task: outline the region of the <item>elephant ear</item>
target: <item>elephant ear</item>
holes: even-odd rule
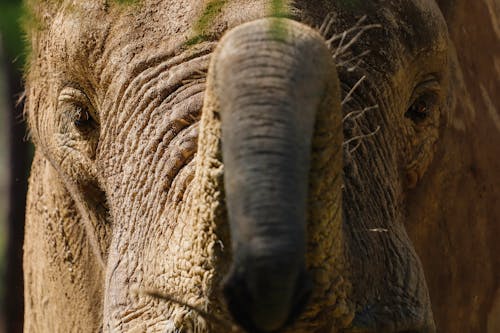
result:
[[[442,11],[448,26],[450,41],[451,84],[448,110],[435,160],[422,184],[412,195],[412,200],[421,200],[422,206],[409,214],[419,223],[408,226],[408,231],[413,240],[424,266],[438,331],[443,332],[500,332],[500,287],[498,283],[500,275],[500,222],[500,150],[498,146],[500,139],[500,79],[500,10],[498,0],[436,0]]]
[[[436,0],[436,1],[442,12],[444,16],[447,20],[448,22],[448,18],[452,16],[457,9],[460,2],[464,3],[466,1],[458,0]]]
[[[497,0],[437,0],[447,24],[452,45],[451,56],[455,67],[452,71],[455,76],[452,81],[458,86],[451,87],[459,92],[456,96],[459,107],[455,108],[449,118],[452,126],[464,129],[473,123],[480,121],[480,117],[485,116],[484,121],[492,124],[496,131],[486,131],[491,135],[500,131],[500,116],[498,115],[499,99],[496,98],[499,86],[500,65],[498,59],[500,55],[500,6]]]

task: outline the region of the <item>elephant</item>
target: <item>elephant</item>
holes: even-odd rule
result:
[[[498,244],[500,211],[498,142],[500,131],[498,90],[499,62],[498,6],[491,0],[468,2],[464,0],[175,0],[26,0],[26,25],[29,59],[26,71],[25,112],[35,150],[29,185],[24,252],[25,332],[389,332],[494,332],[499,326],[500,305]],[[473,28],[476,21],[485,26]]]

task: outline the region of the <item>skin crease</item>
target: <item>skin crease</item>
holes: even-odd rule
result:
[[[27,74],[27,116],[36,150],[29,190],[25,252],[26,332],[201,332],[221,330],[185,307],[135,293],[140,289],[153,288],[230,321],[221,292],[222,280],[230,268],[231,250],[226,208],[224,202],[223,158],[220,148],[219,94],[209,66],[212,53],[224,32],[255,19],[275,14],[271,1],[230,0],[218,6],[216,16],[208,12],[210,1],[145,1],[128,4],[100,1],[46,1],[28,1],[33,13],[32,26],[28,27],[32,56]],[[478,221],[471,233],[477,238],[482,227],[500,215],[497,208],[480,210],[449,192],[486,193],[481,207],[498,207],[498,190],[481,188],[489,183],[488,171],[499,165],[491,155],[474,156],[474,147],[479,147],[490,138],[483,133],[469,142],[466,138],[487,115],[477,112],[485,95],[472,89],[464,66],[471,64],[456,28],[465,19],[449,9],[455,7],[441,0],[444,16],[432,0],[411,1],[296,1],[285,10],[288,16],[311,27],[320,27],[327,13],[334,13],[333,25],[324,34],[325,40],[354,26],[366,14],[365,24],[381,24],[381,28],[368,29],[345,53],[335,58],[343,98],[361,78],[365,77],[342,107],[342,114],[318,112],[312,144],[307,233],[307,266],[314,284],[310,300],[298,319],[283,332],[395,332],[432,330],[433,323],[424,272],[428,282],[439,332],[486,332],[487,316],[494,317],[495,278],[488,277],[482,289],[462,287],[469,282],[484,283],[471,276],[499,276],[490,259],[489,237],[482,249],[471,249],[488,263],[473,270],[469,259],[461,269],[460,255],[452,252],[460,245],[445,245],[451,260],[432,261],[436,244],[468,241],[449,224],[465,222],[463,215]],[[371,51],[353,71],[344,62],[367,50]],[[455,177],[470,169],[476,176],[460,188]],[[431,109],[424,119],[409,112],[414,104]],[[494,125],[482,131],[498,138]],[[450,269],[451,283],[447,279],[440,266]],[[433,232],[433,222],[440,221],[440,232]],[[494,97],[493,83],[483,89]],[[343,160],[334,157],[342,144]],[[343,117],[343,131],[333,131]],[[211,24],[197,24],[208,15]],[[93,122],[87,122],[82,110],[87,111]],[[423,254],[423,271],[416,253]],[[459,203],[459,214],[449,200]],[[354,112],[369,108],[357,118]],[[337,142],[342,132],[344,144]],[[491,238],[499,232],[495,226]],[[463,301],[470,296],[475,302]]]

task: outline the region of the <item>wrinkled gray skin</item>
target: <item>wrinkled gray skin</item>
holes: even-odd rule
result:
[[[140,294],[151,287],[226,320],[232,318],[249,332],[430,332],[435,329],[423,270],[405,230],[406,192],[420,181],[431,161],[448,97],[448,39],[446,26],[435,1],[295,1],[285,12],[289,18],[258,20],[275,14],[268,1],[229,0],[211,18],[204,3],[196,0],[146,1],[130,6],[96,1],[33,4],[42,22],[31,30],[33,53],[27,80],[27,110],[32,136],[37,148],[30,185],[25,259],[27,332],[130,332],[227,331],[183,305]],[[200,23],[204,15],[213,21],[205,27]],[[355,27],[364,15],[367,19]]]

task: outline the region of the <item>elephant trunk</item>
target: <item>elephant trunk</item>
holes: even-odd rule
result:
[[[310,286],[306,272],[306,225],[308,206],[309,171],[311,162],[311,147],[317,111],[336,87],[332,88],[331,81],[337,82],[335,68],[329,51],[322,37],[312,29],[289,19],[267,18],[248,23],[231,30],[221,41],[212,59],[209,77],[209,89],[213,89],[221,120],[225,196],[231,233],[233,260],[230,272],[225,280],[224,291],[229,309],[236,320],[250,332],[274,331],[286,325],[304,306]]]

